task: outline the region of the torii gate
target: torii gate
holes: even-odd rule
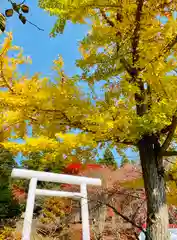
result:
[[[87,190],[87,185],[94,185],[101,186],[101,180],[96,178],[92,178],[62,174],[51,173],[47,172],[36,171],[23,169],[17,169],[13,168],[11,176],[13,178],[30,179],[28,194],[25,214],[22,235],[22,240],[30,240],[31,229],[35,200],[35,195],[42,196],[49,196],[64,197],[71,198],[80,199],[81,203],[82,228],[82,232],[83,240],[90,240],[90,236],[89,215],[88,207]],[[42,181],[60,183],[73,184],[80,185],[80,192],[73,192],[57,191],[41,189],[37,189],[37,181]]]

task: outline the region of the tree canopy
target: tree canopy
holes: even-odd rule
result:
[[[122,156],[121,162],[121,166],[123,166],[128,163],[132,163],[131,162],[126,156]]]
[[[171,125],[176,109],[176,88],[175,84],[176,78],[176,22],[174,13],[175,7],[175,2],[169,1],[121,1],[53,1],[39,1],[39,6],[58,18],[53,30],[54,35],[57,33],[62,33],[67,22],[80,23],[88,24],[91,29],[80,43],[80,50],[82,55],[82,59],[78,60],[77,64],[83,71],[82,79],[91,85],[100,81],[104,80],[103,88],[105,92],[105,100],[96,99],[96,103],[99,108],[91,118],[100,131],[96,133],[100,135],[106,141],[112,141],[122,147],[122,144],[129,145],[136,145],[144,134],[156,134],[160,136],[160,142],[165,144],[163,145],[165,153],[169,141],[164,141]],[[136,109],[137,101],[144,103],[142,107],[147,108],[146,113],[141,116],[137,113]],[[170,147],[174,150],[174,143],[176,140],[176,132],[174,132],[173,143]],[[167,17],[167,22],[165,25],[160,18]],[[139,94],[143,86],[143,100]],[[133,80],[138,75],[139,81]],[[104,128],[102,132],[100,128]]]
[[[157,88],[157,93],[154,89],[151,94],[152,99],[151,108],[145,115],[141,117],[136,114],[134,95],[138,89],[135,83],[129,83],[129,76],[126,70],[119,80],[113,79],[110,84],[105,81],[105,99],[93,99],[91,95],[89,97],[82,92],[76,84],[78,78],[67,78],[62,70],[63,64],[61,57],[54,61],[54,69],[57,73],[55,79],[40,78],[37,74],[30,79],[26,76],[20,76],[17,69],[19,65],[31,60],[22,56],[22,52],[18,52],[15,58],[8,57],[8,51],[12,49],[12,51],[19,51],[18,47],[12,45],[12,36],[8,35],[1,50],[1,73],[3,77],[1,79],[1,87],[6,88],[8,91],[1,91],[1,107],[2,111],[1,126],[2,130],[1,137],[5,146],[17,153],[22,150],[24,152],[36,151],[46,149],[52,150],[53,153],[45,154],[48,160],[59,153],[68,155],[74,149],[83,146],[92,148],[96,147],[99,143],[108,141],[117,146],[118,151],[137,143],[140,138],[145,132],[161,134],[161,142],[165,139],[172,118],[175,111],[176,103],[175,91],[176,87],[175,82],[176,77],[173,72],[175,68],[175,55],[166,62],[156,61],[154,68],[156,69],[160,63],[159,76],[153,77],[156,73],[152,74],[152,69],[148,71],[144,71],[144,77],[149,74],[153,76],[143,79],[152,79],[151,88]],[[6,141],[10,136],[15,139],[21,137],[25,139],[23,144]],[[27,137],[27,126],[31,125],[33,130],[33,138]],[[72,129],[79,129],[77,134],[71,132]],[[169,97],[166,96],[163,89],[169,93]],[[163,86],[157,82],[159,78]],[[15,135],[11,136],[13,130]],[[176,140],[174,135],[173,142]],[[98,53],[102,55],[107,53]],[[85,62],[84,59],[79,61]],[[168,70],[168,75],[165,74]],[[173,148],[174,144],[170,147]],[[150,67],[151,64],[146,67]]]
[[[16,57],[9,57],[8,54],[9,49],[17,51],[20,49],[12,45],[12,38],[11,33],[5,40],[5,41],[1,51],[1,76],[0,86],[7,91],[0,91],[1,99],[1,111],[2,115],[0,124],[1,128],[1,140],[3,145],[12,150],[15,154],[22,150],[25,155],[31,152],[45,151],[46,153],[43,161],[49,161],[60,154],[65,160],[65,156],[61,155],[65,153],[68,158],[74,155],[74,150],[79,152],[79,149],[82,147],[83,152],[92,147],[93,143],[91,136],[88,134],[78,134],[70,133],[71,130],[77,128],[78,120],[83,113],[87,114],[94,109],[89,99],[86,98],[76,85],[76,79],[73,78],[67,79],[62,70],[61,70],[63,63],[60,58],[54,62],[54,70],[57,71],[57,75],[55,79],[40,78],[37,74],[30,79],[26,76],[19,75],[18,70],[18,66],[30,60],[22,56],[22,52],[18,52]],[[21,144],[15,143],[15,139],[21,138],[25,141]],[[32,137],[29,137],[28,132],[28,127],[32,126]],[[84,148],[83,142],[85,142],[86,147]],[[11,141],[7,140],[10,136]]]

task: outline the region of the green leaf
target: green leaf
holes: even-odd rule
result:
[[[55,24],[50,34],[51,37],[55,37],[58,33],[62,34],[64,30],[66,22],[66,19],[64,17],[60,17],[55,23]]]

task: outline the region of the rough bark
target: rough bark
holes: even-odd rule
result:
[[[152,136],[144,136],[139,143],[139,149],[142,168],[144,182],[147,200],[147,233],[146,240],[169,240],[168,225],[168,210],[166,201],[165,182],[162,170],[160,170],[162,166],[162,159],[157,159],[157,156],[154,142]]]

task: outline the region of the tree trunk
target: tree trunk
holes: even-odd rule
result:
[[[168,210],[166,201],[165,182],[163,174],[159,171],[159,167],[158,162],[162,165],[162,159],[157,160],[157,156],[156,147],[153,140],[153,136],[144,136],[139,143],[139,147],[140,157],[143,175],[145,189],[146,193],[147,203],[147,233],[146,240],[169,240],[168,225]]]

